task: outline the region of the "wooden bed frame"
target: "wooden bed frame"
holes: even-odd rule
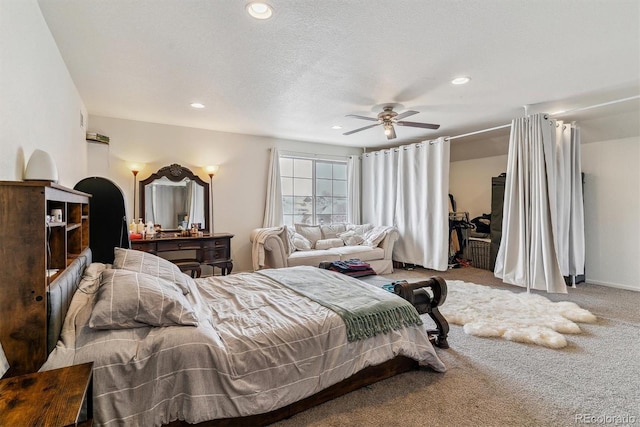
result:
[[[419,369],[418,361],[402,356],[398,357],[378,365],[365,368],[352,376],[311,396],[274,411],[267,413],[244,417],[213,420],[197,424],[199,426],[230,426],[267,425],[290,417],[296,414],[362,387],[407,371]],[[55,347],[61,332],[65,317],[72,298],[81,280],[85,268],[92,263],[92,254],[90,249],[86,249],[73,262],[48,288],[47,354],[51,353]],[[404,281],[395,283],[395,293],[410,301],[417,309],[419,313],[428,313],[438,328],[432,331],[427,331],[435,345],[444,348],[448,348],[447,337],[449,326],[437,309],[445,301],[447,292],[446,282],[438,277],[432,277],[426,281],[410,284]],[[181,421],[175,421],[167,425],[171,427],[193,425]],[[431,294],[425,290],[430,288]]]

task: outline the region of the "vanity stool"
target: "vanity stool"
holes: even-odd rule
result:
[[[197,260],[193,259],[179,259],[175,260],[170,260],[179,267],[180,270],[185,273],[190,272],[190,276],[193,278],[199,278],[201,275],[201,265]]]

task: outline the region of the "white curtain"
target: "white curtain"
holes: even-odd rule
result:
[[[362,222],[377,225],[395,225],[395,214],[398,168],[398,150],[396,149],[378,151],[364,154],[362,160]]]
[[[557,221],[556,244],[562,276],[575,276],[584,274],[585,256],[584,217],[580,146],[580,129],[577,125],[556,121],[555,125],[556,143],[556,185],[557,189],[556,196]]]
[[[401,237],[394,247],[394,260],[423,266],[427,268],[443,271],[448,268],[448,230],[449,142],[442,137],[436,140],[372,153],[363,156],[362,175],[363,222],[379,225],[393,225],[397,227]]]
[[[513,120],[510,137],[504,203],[501,246],[498,251],[494,272],[496,277],[502,278],[504,282],[524,287],[558,293],[567,293],[560,262],[566,256],[567,273],[571,264],[576,272],[583,270],[575,265],[584,265],[584,231],[581,187],[577,196],[573,186],[576,179],[581,186],[579,153],[579,137],[573,138],[570,133],[567,139],[562,134],[563,124],[548,119],[542,113]]]
[[[348,206],[347,219],[349,223],[356,224],[361,224],[361,182],[360,178],[361,174],[361,161],[359,156],[349,156],[347,167],[348,202]]]
[[[263,227],[274,227],[281,226],[284,222],[282,208],[282,196],[279,161],[280,159],[278,151],[276,148],[271,148],[270,161],[267,180],[266,200],[263,223]]]
[[[187,214],[189,219],[189,227],[193,224],[201,224],[201,228],[205,228],[204,205],[204,188],[194,181],[189,181],[186,186],[186,197],[184,210]],[[212,228],[208,229],[212,231]]]

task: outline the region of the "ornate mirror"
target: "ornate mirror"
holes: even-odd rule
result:
[[[197,224],[200,230],[209,231],[209,184],[198,177],[189,169],[178,164],[163,167],[146,179],[140,182],[140,209],[145,223],[150,221],[160,226],[163,231],[171,231],[191,228],[192,224]]]

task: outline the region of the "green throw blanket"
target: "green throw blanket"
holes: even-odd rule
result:
[[[410,303],[396,295],[342,274],[318,268],[301,266],[288,268],[260,270],[256,272],[276,281],[286,287],[330,309],[341,316],[346,326],[348,340],[353,341],[369,338],[381,333],[386,333],[406,326],[421,325],[422,321],[414,307]]]

